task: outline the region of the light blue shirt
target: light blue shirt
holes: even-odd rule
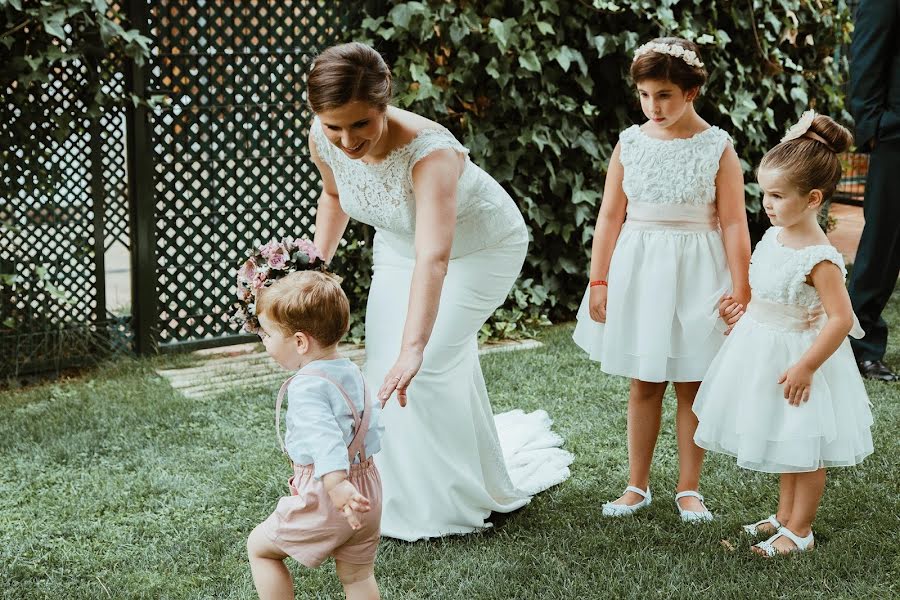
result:
[[[355,433],[352,413],[344,397],[335,385],[319,376],[298,375],[290,383],[287,392],[288,405],[286,417],[285,446],[292,462],[303,465],[314,464],[314,477],[318,479],[331,471],[349,471],[348,447]],[[364,408],[363,381],[360,369],[347,358],[329,360],[316,360],[303,367],[298,373],[310,371],[321,371],[344,388],[361,416]],[[383,432],[380,403],[369,390],[371,413],[368,432],[365,437],[365,456],[370,457],[380,450],[380,442]]]

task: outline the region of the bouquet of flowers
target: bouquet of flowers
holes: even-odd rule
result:
[[[295,271],[314,270],[326,270],[323,257],[313,243],[307,239],[296,239],[288,237],[282,240],[273,240],[255,250],[246,260],[238,270],[236,291],[237,301],[230,320],[241,326],[243,331],[255,334],[259,329],[259,323],[255,310],[257,292],[275,281]]]

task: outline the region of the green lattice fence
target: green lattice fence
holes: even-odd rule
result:
[[[306,141],[311,117],[304,97],[304,77],[314,53],[344,37],[351,3],[316,0],[226,0],[188,3],[169,0],[132,6],[135,11],[144,11],[156,47],[147,74],[147,93],[166,95],[169,103],[145,115],[146,132],[136,131],[136,139],[146,143],[146,156],[152,166],[152,185],[139,190],[141,204],[152,208],[152,214],[137,212],[141,223],[153,222],[145,271],[138,276],[156,282],[155,294],[146,289],[137,302],[139,348],[183,348],[216,345],[247,339],[225,318],[234,299],[234,266],[256,245],[275,237],[311,235],[318,190],[318,176],[308,156]],[[151,323],[143,317],[155,314]]]
[[[55,371],[106,355],[111,351],[131,348],[130,316],[109,311],[105,290],[105,252],[117,241],[128,247],[130,235],[124,145],[125,121],[124,108],[106,110],[98,119],[81,118],[72,123],[72,133],[61,139],[43,134],[46,123],[35,123],[36,135],[41,136],[41,152],[25,154],[11,133],[11,120],[17,116],[15,106],[7,102],[1,107],[6,119],[0,119],[0,140],[9,151],[0,168],[0,266],[3,282],[0,286],[0,380],[25,373]],[[79,92],[89,77],[95,77],[84,64],[74,61],[62,63],[31,101],[42,106],[48,124],[56,111],[82,114],[84,109]],[[113,73],[105,75],[107,89],[123,91],[124,73]]]
[[[122,0],[131,23],[154,40],[152,58],[146,68],[107,75],[108,85],[143,96],[162,95],[169,100],[151,111],[143,107],[107,111],[98,120],[75,123],[74,133],[62,141],[46,136],[46,159],[20,154],[0,168],[4,190],[14,190],[0,199],[0,274],[17,276],[16,288],[0,287],[0,378],[88,363],[119,349],[147,352],[226,344],[248,339],[224,318],[232,306],[235,264],[254,246],[275,237],[311,235],[319,185],[305,145],[311,117],[305,103],[303,76],[317,50],[344,39],[358,4],[320,0]],[[131,256],[131,307],[111,312],[105,290],[107,250],[118,241]],[[41,98],[48,115],[57,110],[72,111],[87,74],[80,63],[70,62],[48,83]],[[348,231],[347,239],[365,237],[360,229]],[[0,122],[0,140],[10,139]]]

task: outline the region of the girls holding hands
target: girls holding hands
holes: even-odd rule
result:
[[[763,205],[772,225],[754,251],[749,273],[753,298],[705,376],[693,408],[700,421],[693,440],[703,448],[736,456],[739,467],[781,474],[779,504],[774,515],[744,528],[749,534],[772,536],[754,546],[755,551],[766,556],[813,549],[814,537],[811,527],[824,489],[826,467],[856,465],[873,451],[870,427],[873,422],[868,400],[847,336],[862,337],[844,282],[846,272],[842,257],[829,242],[817,222],[818,209],[831,197],[842,174],[837,154],[846,151],[853,141],[848,131],[828,117],[807,111],[781,142],[763,157],[757,177],[764,194]]]
[[[692,106],[708,76],[694,43],[679,38],[659,38],[638,48],[630,69],[647,122],[623,130],[611,158],[593,241],[590,274],[591,281],[580,308],[574,339],[606,373],[631,377],[627,419],[629,483],[623,496],[602,506],[604,516],[628,516],[651,503],[650,468],[661,419],[663,397],[668,381],[674,382],[678,405],[676,419],[680,469],[675,501],[683,522],[712,519],[698,490],[704,450],[692,442],[697,423],[692,407],[699,383],[725,338],[726,324],[719,318],[719,303],[724,294],[730,294],[736,307],[729,319],[734,323],[751,296],[747,276],[750,252],[741,167],[727,133],[703,120]]]

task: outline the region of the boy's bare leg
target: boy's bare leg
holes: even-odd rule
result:
[[[374,563],[360,565],[349,563],[344,561],[336,560],[336,568],[337,574],[344,588],[347,600],[380,600],[380,594],[374,574]]]

